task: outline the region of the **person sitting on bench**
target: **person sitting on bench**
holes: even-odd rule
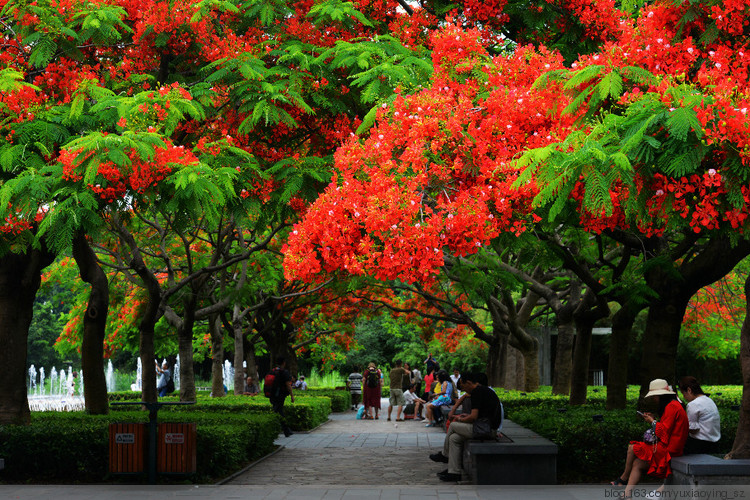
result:
[[[500,424],[501,416],[501,406],[497,394],[491,389],[479,383],[480,378],[477,374],[467,373],[461,377],[462,389],[470,395],[472,408],[470,413],[456,416],[448,429],[444,442],[443,451],[429,456],[432,461],[447,463],[449,468],[437,474],[441,481],[459,481],[461,477],[464,444],[470,439],[488,439],[496,436],[496,430]]]

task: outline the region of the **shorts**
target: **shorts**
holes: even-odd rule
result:
[[[391,406],[404,406],[406,403],[403,393],[403,389],[390,389],[390,395],[389,402]]]

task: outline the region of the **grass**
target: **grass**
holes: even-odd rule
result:
[[[342,374],[332,372],[323,374],[321,374],[315,371],[312,371],[309,376],[306,376],[306,381],[309,387],[313,388],[329,388],[344,387],[346,384],[346,378],[341,375]]]

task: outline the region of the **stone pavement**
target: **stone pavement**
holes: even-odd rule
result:
[[[303,485],[441,485],[436,473],[447,466],[429,460],[428,455],[442,449],[445,434],[441,428],[426,428],[424,422],[409,420],[403,422],[387,421],[384,412],[379,420],[356,420],[354,411],[341,414],[332,414],[329,421],[310,433],[298,433],[288,438],[282,436],[275,442],[284,448],[231,480],[226,484],[265,485],[293,484]]]

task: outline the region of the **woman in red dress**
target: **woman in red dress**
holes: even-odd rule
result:
[[[374,362],[371,362],[363,374],[363,397],[365,410],[364,415],[364,419],[373,419],[372,409],[374,409],[374,418],[378,419],[381,406],[381,389],[382,385],[381,376],[381,372],[377,367]]]
[[[686,412],[678,400],[675,392],[671,390],[666,380],[657,379],[650,382],[649,391],[645,397],[658,397],[659,403],[659,421],[650,412],[642,415],[645,421],[652,425],[655,436],[655,443],[649,443],[638,441],[631,441],[627,453],[625,469],[621,476],[610,484],[614,485],[626,485],[625,498],[631,498],[633,488],[640,480],[643,473],[660,478],[664,478],[671,474],[670,461],[672,457],[681,456],[688,436],[688,421]]]

